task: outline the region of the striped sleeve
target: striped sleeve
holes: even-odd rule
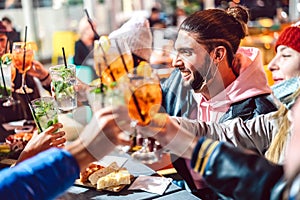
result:
[[[210,156],[220,143],[219,141],[211,140],[213,139],[208,139],[204,137],[202,137],[198,142],[195,149],[194,150],[191,161],[191,166],[195,172],[200,173],[198,174],[203,175],[204,171],[205,168],[209,160]]]

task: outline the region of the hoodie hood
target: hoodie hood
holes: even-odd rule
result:
[[[229,105],[225,107],[229,107],[232,104],[246,99],[252,97],[260,95],[265,94],[271,93],[271,89],[268,85],[267,79],[263,67],[261,53],[259,49],[251,47],[240,47],[233,62],[233,68],[240,73],[236,80],[231,83],[225,90],[208,101],[207,102],[214,108],[227,105]]]

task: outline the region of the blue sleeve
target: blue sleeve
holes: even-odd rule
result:
[[[1,171],[0,172],[0,195],[2,200],[7,199],[11,200],[18,199],[26,200],[27,199],[36,199],[40,200],[53,199],[62,193],[72,185],[79,174],[80,170],[77,162],[73,156],[66,150],[56,148],[52,148],[24,161],[12,168],[7,168]]]

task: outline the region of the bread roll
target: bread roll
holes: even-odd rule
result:
[[[97,189],[99,190],[110,187],[117,186],[125,184],[130,184],[130,174],[128,171],[128,170],[123,169],[115,172],[113,172],[105,176],[98,179],[97,184]]]
[[[82,172],[80,174],[80,180],[83,184],[84,183],[88,181],[88,177],[93,173],[96,171],[100,170],[101,169],[105,167],[96,163],[90,163],[88,167]]]
[[[111,163],[108,167],[106,167],[101,169],[91,174],[88,178],[88,179],[91,183],[92,185],[96,185],[99,178],[103,177],[109,174],[118,170],[119,168],[119,167],[116,162]]]

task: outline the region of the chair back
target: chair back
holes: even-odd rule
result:
[[[76,65],[76,77],[80,79],[83,82],[87,84],[89,84],[93,81],[95,77],[93,69],[89,66],[80,65]]]
[[[52,49],[53,47],[52,54],[52,65],[55,65],[59,63],[59,59],[61,59],[63,58],[62,47],[64,47],[65,54],[66,58],[67,58],[74,55],[75,45],[75,43],[78,37],[76,33],[71,31],[56,31],[53,33],[52,40]]]

